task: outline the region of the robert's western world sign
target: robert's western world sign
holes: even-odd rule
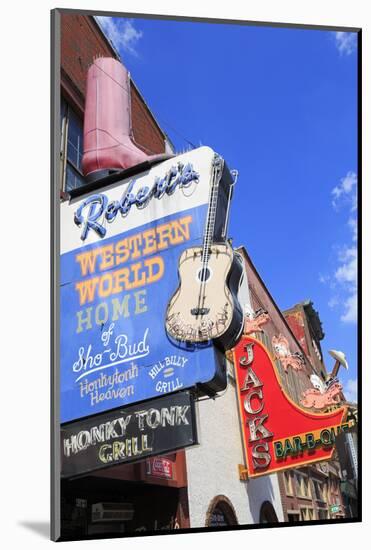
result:
[[[347,407],[340,407],[333,412],[319,414],[310,412],[299,407],[286,395],[279,382],[279,377],[269,353],[258,340],[243,336],[234,350],[234,360],[240,411],[240,416],[248,477],[256,477],[289,468],[293,468],[318,461],[331,460],[335,446],[335,439],[338,434],[350,428],[346,421]]]
[[[61,360],[61,423],[194,386],[198,383],[212,384],[217,390],[221,383],[220,364],[212,345],[182,345],[167,338],[164,325],[167,302],[178,285],[177,265],[179,257],[184,249],[202,242],[209,198],[214,152],[206,146],[157,165],[145,172],[61,205],[61,284],[60,288],[61,310],[60,338]]]
[[[117,464],[137,461],[156,455],[174,451],[197,443],[197,438],[194,411],[194,404],[188,390],[127,407],[122,410],[116,410],[66,425],[61,429],[62,477],[70,477]]]

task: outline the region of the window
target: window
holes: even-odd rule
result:
[[[326,483],[323,483],[322,486],[322,493],[323,499],[326,503],[328,499],[328,487]]]
[[[300,473],[296,472],[295,473],[295,482],[296,492],[297,496],[307,498],[311,498],[311,496],[308,477]]]
[[[61,104],[61,173],[62,189],[67,192],[73,189],[80,187],[85,183],[81,169],[83,150],[83,125],[82,121],[68,103],[62,97]]]
[[[308,498],[311,498],[311,494],[310,485],[309,479],[304,477],[304,496]]]
[[[228,521],[221,507],[217,506],[216,506],[212,512],[210,519],[209,526],[212,527],[228,526]]]
[[[314,480],[313,481],[314,491],[316,500],[324,501],[325,500],[324,495],[323,484],[318,481]]]
[[[325,509],[318,508],[318,519],[322,520],[327,519],[328,519],[328,511]]]
[[[302,491],[301,486],[301,476],[295,473],[294,475],[295,483],[295,490],[297,495],[300,495]]]
[[[306,508],[301,508],[300,513],[300,517],[301,521],[310,521],[314,519],[314,510],[310,508],[308,508],[304,507]]]
[[[293,489],[292,476],[290,471],[285,471],[284,474],[284,481],[286,493],[288,495],[293,495]]]

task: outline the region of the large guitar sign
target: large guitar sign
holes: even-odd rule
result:
[[[166,329],[169,335],[178,340],[199,343],[214,340],[225,349],[231,348],[242,331],[243,317],[241,308],[236,297],[240,280],[242,275],[242,265],[237,256],[228,242],[214,242],[214,231],[218,198],[218,189],[223,169],[223,161],[217,154],[214,160],[213,179],[210,192],[209,206],[204,235],[203,245],[184,250],[180,257],[178,270],[179,274],[180,284],[176,292],[169,302],[166,318]]]
[[[199,385],[199,392],[216,392],[225,389],[226,381],[223,357],[211,341],[199,346],[182,346],[165,333],[164,324],[168,301],[178,284],[177,269],[179,258],[190,247],[202,244],[210,200],[210,191],[214,167],[214,151],[207,147],[202,147],[139,171],[109,176],[108,183],[97,192],[93,188],[61,204],[61,257],[60,280],[61,326],[61,422],[68,422]],[[225,218],[225,207],[232,178],[226,170],[220,185],[221,191],[215,233],[220,236]]]

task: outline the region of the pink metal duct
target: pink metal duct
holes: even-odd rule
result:
[[[157,158],[162,159],[165,155],[147,155],[133,143],[133,135],[131,121],[130,88],[129,74],[125,67],[118,61],[113,58],[97,58],[90,67],[88,71],[84,123],[84,151],[82,161],[82,168],[84,175],[88,176],[98,171],[121,170],[134,166],[148,160]]]

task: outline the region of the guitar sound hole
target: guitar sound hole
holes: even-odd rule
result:
[[[198,273],[198,277],[201,282],[205,282],[209,279],[211,274],[210,269],[206,267],[207,268],[201,268]]]

